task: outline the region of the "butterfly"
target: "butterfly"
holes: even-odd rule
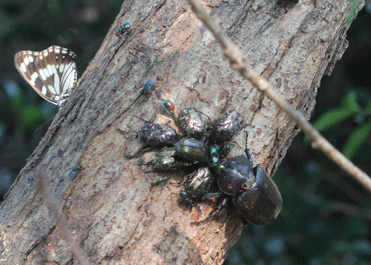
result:
[[[70,95],[76,85],[77,76],[76,61],[75,63],[76,55],[72,50],[54,45],[42,51],[35,51],[25,50],[16,53],[14,57],[15,65],[18,71],[31,87],[44,99],[55,105],[62,106],[63,104]]]

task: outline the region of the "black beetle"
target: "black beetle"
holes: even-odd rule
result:
[[[177,155],[189,160],[201,162],[208,163],[210,159],[209,152],[209,148],[205,142],[192,138],[182,138],[180,141],[175,144],[175,150]]]
[[[120,25],[116,31],[115,34],[118,38],[119,37],[123,34],[129,31],[131,27],[132,26],[128,23],[123,23],[125,24]]]
[[[259,225],[267,224],[274,221],[277,217],[282,208],[282,198],[278,188],[271,178],[268,177],[262,168],[258,166],[254,168],[253,167],[252,159],[247,148],[245,150],[245,155],[235,157],[228,159],[219,165],[215,171],[216,172],[219,189],[224,193],[231,196],[233,203],[243,217],[250,222]]]
[[[231,196],[235,196],[244,186],[249,187],[254,180],[254,176],[252,176],[253,163],[250,155],[248,149],[246,149],[246,153],[247,157],[243,155],[235,157],[230,158],[226,160],[221,163],[215,168],[215,172],[218,176],[217,179],[218,185],[220,190],[226,194]]]
[[[144,144],[138,151],[131,155],[125,154],[128,159],[139,156],[142,153],[151,150],[155,147],[158,147],[172,145],[178,141],[179,137],[175,130],[171,126],[167,124],[157,124],[148,122],[143,126],[139,132],[139,137],[141,141]]]
[[[168,124],[162,124],[148,123],[144,125],[143,125],[139,133],[139,137],[142,142],[147,146],[161,146],[165,145],[174,144],[178,141],[178,136],[175,130]]]
[[[153,171],[167,171],[180,169],[188,166],[193,165],[193,163],[182,161],[175,158],[176,156],[176,152],[174,147],[166,147],[157,153],[152,161],[142,164],[143,165],[151,165],[153,169]]]
[[[233,201],[235,206],[243,217],[247,220],[253,223],[258,225],[262,225],[270,223],[275,221],[282,208],[282,198],[278,188],[271,178],[267,176],[265,172],[261,167],[258,166],[253,169],[255,179],[250,187],[243,187],[244,191],[241,192]]]
[[[190,108],[186,108],[180,111],[178,115],[178,122],[179,126],[183,129],[188,136],[199,140],[203,138],[206,132],[206,129],[205,124],[201,117],[200,113],[194,108]]]
[[[201,200],[202,196],[207,193],[210,189],[215,180],[215,178],[208,167],[202,167],[197,170],[191,174],[187,176],[185,185],[184,190],[181,190],[179,194],[182,199],[193,208],[193,200]]]
[[[228,141],[232,138],[241,127],[244,121],[244,118],[237,111],[233,110],[229,111],[227,111],[221,114],[217,119],[213,121],[212,125],[212,129],[211,138],[213,141],[218,143]]]

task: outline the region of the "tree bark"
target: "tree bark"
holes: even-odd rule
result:
[[[186,172],[145,173],[146,167],[138,165],[141,160],[148,161],[153,158],[154,152],[145,153],[140,159],[126,159],[123,153],[135,151],[142,146],[139,140],[132,138],[144,123],[141,119],[162,123],[172,120],[156,105],[155,96],[141,95],[143,77],[150,78],[157,74],[156,93],[163,92],[176,104],[176,112],[192,105],[212,119],[218,116],[228,96],[232,105],[244,118],[249,132],[248,143],[255,164],[264,168],[268,175],[273,176],[292,140],[299,131],[294,122],[272,102],[230,68],[213,36],[194,15],[186,1],[132,1],[123,2],[122,8],[98,52],[80,79],[76,91],[58,113],[48,131],[30,158],[0,207],[0,259],[2,264],[76,264],[69,246],[36,187],[39,169],[46,173],[51,189],[60,201],[70,229],[93,264],[222,264],[227,252],[239,238],[243,226],[236,210],[197,227],[191,223],[206,217],[212,209],[212,205],[204,205],[202,212],[196,207],[190,212],[179,201],[179,181]],[[267,78],[280,94],[309,119],[315,104],[315,98],[322,75],[331,73],[336,61],[340,59],[347,46],[346,33],[349,26],[345,20],[352,7],[348,0],[321,0],[317,7],[311,0],[301,1],[292,7],[285,8],[270,0],[203,1],[203,4],[248,58],[250,66]],[[132,25],[132,32],[120,38],[115,36],[115,30],[126,21]],[[68,175],[70,170],[79,162],[84,168],[72,181]],[[152,186],[153,181],[164,176],[172,177],[167,185]],[[244,146],[244,133],[240,132],[234,139],[240,146]],[[240,155],[244,151],[237,147],[232,150],[232,155]]]

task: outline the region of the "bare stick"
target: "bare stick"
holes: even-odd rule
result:
[[[45,173],[39,170],[38,174],[38,178],[39,190],[43,196],[47,206],[49,210],[53,215],[57,221],[61,228],[63,235],[69,244],[72,252],[78,261],[82,265],[87,265],[91,264],[88,258],[85,254],[81,248],[79,243],[74,239],[70,230],[68,227],[66,219],[60,209],[60,204],[51,191],[48,185]]]
[[[355,216],[369,220],[371,220],[371,212],[370,210],[362,209],[350,204],[341,202],[332,202],[326,206],[321,209],[322,214],[327,217],[331,215],[333,213],[341,213],[346,214],[351,216]]]
[[[311,147],[320,149],[331,159],[358,181],[371,193],[371,180],[368,175],[357,167],[340,152],[327,141],[303,116],[300,112],[296,110],[285,100],[274,91],[270,83],[253,70],[248,67],[246,63],[246,59],[242,53],[237,47],[215,22],[209,15],[198,0],[188,0],[190,3],[194,12],[199,19],[202,20],[212,33],[223,49],[226,56],[229,60],[232,68],[237,71],[259,89],[279,106],[283,110],[296,121],[299,127],[310,137],[313,142]]]

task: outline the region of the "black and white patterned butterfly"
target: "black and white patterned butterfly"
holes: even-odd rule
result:
[[[46,100],[60,107],[69,96],[75,87],[77,78],[76,61],[75,63],[76,55],[72,50],[58,46],[52,46],[42,51],[34,51],[26,50],[16,53],[14,57],[15,65],[20,74],[39,95]]]

